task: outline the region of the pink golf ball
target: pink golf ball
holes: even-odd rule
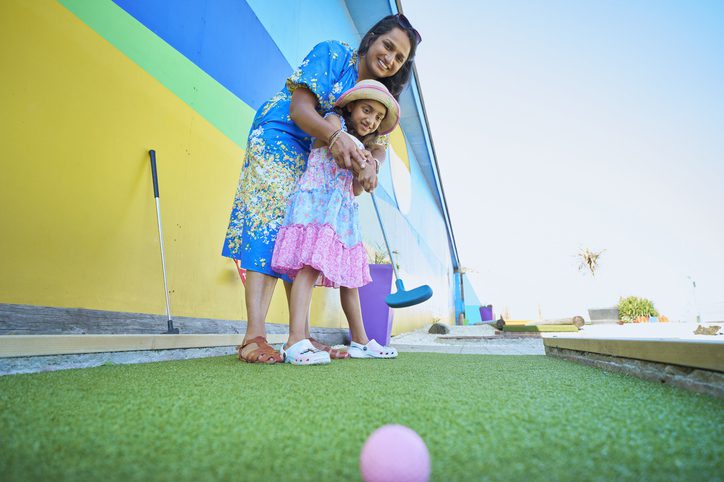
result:
[[[362,477],[365,482],[425,482],[429,480],[431,467],[429,453],[424,441],[414,430],[402,425],[386,425],[379,428],[372,433],[363,446],[360,458],[360,468]]]

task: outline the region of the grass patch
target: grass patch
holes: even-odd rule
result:
[[[506,325],[503,327],[503,331],[508,332],[576,332],[580,330],[574,325]]]
[[[366,437],[381,424],[401,423],[420,433],[432,453],[432,480],[617,480],[717,480],[722,475],[723,404],[713,398],[548,357],[524,356],[514,357],[403,353],[398,360],[343,360],[324,367],[263,366],[243,364],[229,357],[133,365],[120,365],[38,374],[0,377],[0,470],[4,481],[53,480],[169,480],[178,481],[225,480],[359,480],[358,457]]]

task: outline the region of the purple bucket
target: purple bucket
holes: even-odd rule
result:
[[[385,297],[391,293],[393,270],[391,264],[369,264],[371,276],[373,281],[359,289],[360,301],[364,328],[369,339],[374,339],[380,344],[384,346],[389,344],[392,327],[393,312],[385,302]]]
[[[493,321],[494,317],[492,305],[487,305],[485,306],[480,306],[480,309],[479,309],[481,317],[481,321],[485,322],[488,321]]]

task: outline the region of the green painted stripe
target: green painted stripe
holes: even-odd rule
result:
[[[255,115],[255,111],[214,79],[110,0],[57,0],[61,4],[167,88],[235,143],[245,150],[248,131]]]

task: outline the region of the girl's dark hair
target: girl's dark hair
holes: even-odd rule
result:
[[[362,143],[368,149],[374,145],[377,139],[379,129],[372,132],[363,137],[360,137],[355,130],[351,117],[351,112],[347,108],[352,102],[344,107],[335,107],[334,111],[339,117],[343,118],[349,134],[353,135],[359,139]]]
[[[376,79],[386,86],[395,99],[399,100],[399,96],[409,81],[411,74],[416,50],[418,42],[415,32],[402,26],[397,15],[391,15],[381,19],[365,34],[361,41],[358,49],[358,53],[360,57],[366,54],[373,42],[380,36],[396,28],[403,30],[407,34],[411,46],[408,58],[397,73],[391,77]]]

